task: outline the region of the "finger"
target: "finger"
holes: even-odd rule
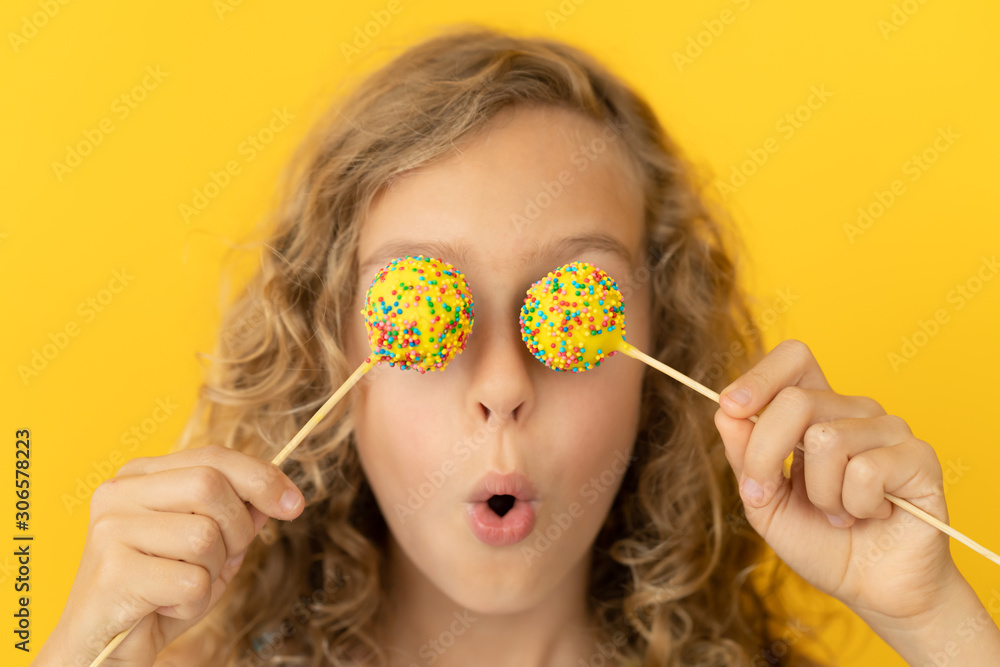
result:
[[[298,515],[304,506],[303,496],[293,482],[275,465],[235,450],[216,446],[207,446],[156,457],[139,457],[126,462],[118,472],[119,475],[143,475],[170,469],[205,466],[215,468],[224,474],[233,488],[242,500],[248,501],[269,516],[281,519],[291,519]]]
[[[752,430],[743,456],[740,483],[748,503],[755,507],[761,507],[768,504],[779,486],[785,481],[782,471],[783,463],[802,439],[809,426],[816,423],[844,417],[873,417],[885,413],[873,399],[859,396],[845,396],[826,390],[813,390],[795,386],[789,386],[780,390],[760,417]]]
[[[259,533],[263,526],[267,521],[269,517],[255,507],[248,504],[247,507],[250,513],[254,526],[254,534]]]
[[[219,576],[227,557],[227,551],[218,525],[214,519],[200,514],[159,512],[134,513],[124,516],[103,513],[89,528],[94,539],[99,542],[112,539],[131,547],[145,555],[186,562],[205,568],[213,581]]]
[[[209,573],[205,568],[180,561],[148,556],[123,545],[117,545],[111,548],[125,550],[113,561],[120,565],[116,575],[124,577],[128,572],[127,589],[131,598],[129,603],[137,607],[143,615],[148,614],[160,607],[173,607],[176,615],[181,618],[194,618],[205,610],[210,599],[212,584]],[[108,591],[120,590],[127,585],[120,581],[102,583],[102,588]]]
[[[164,645],[169,645],[189,628],[195,625],[213,609],[239,570],[246,554],[244,551],[228,561],[224,566],[219,577],[212,582],[209,601],[202,613],[190,618],[179,617],[177,607],[164,607],[157,609],[157,613],[164,617],[160,619],[160,627],[164,637]]]
[[[715,424],[722,438],[727,459],[732,467],[737,479],[742,479],[743,465],[745,447],[755,426],[754,422],[744,419],[730,417],[721,407],[716,410],[714,417]]]
[[[831,390],[830,386],[813,354],[805,344],[797,340],[785,340],[777,345],[754,366],[720,393],[720,404],[729,416],[744,419],[758,412],[772,400],[783,387],[792,386],[818,390]]]
[[[95,490],[94,502],[112,511],[126,511],[138,505],[154,512],[160,512],[203,515],[217,524],[217,532],[221,533],[227,553],[232,556],[246,548],[256,534],[254,523],[245,503],[237,494],[223,473],[213,467],[199,466],[198,467],[169,469],[144,475],[117,477],[108,480]]]
[[[847,418],[813,424],[807,429],[803,438],[804,448],[804,474],[805,486],[809,500],[827,515],[832,525],[839,527],[849,527],[856,519],[844,506],[843,502],[845,470],[850,460],[863,452],[876,448],[894,445],[912,437],[912,432],[904,420],[894,415],[883,415],[871,418]]]
[[[935,451],[929,444],[916,438],[910,437],[902,442],[890,446],[868,450],[850,459],[846,467],[842,498],[845,509],[852,515],[859,518],[888,518],[893,510],[893,504],[883,497],[886,492],[908,499],[926,498],[933,499],[932,508],[921,507],[946,524],[948,515],[943,496],[943,472]]]

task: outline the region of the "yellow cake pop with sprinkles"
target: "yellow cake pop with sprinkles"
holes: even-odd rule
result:
[[[470,290],[463,274],[448,263],[438,259],[417,255],[394,259],[380,270],[368,288],[363,314],[370,346],[377,359],[404,369],[415,369],[421,373],[442,369],[464,349],[473,325],[473,303]]]
[[[530,287],[521,309],[519,321],[523,340],[534,357],[552,369],[562,371],[581,372],[600,366],[602,360],[619,351],[625,339],[624,310],[621,294],[614,280],[602,270],[589,263],[574,262],[555,269]]]

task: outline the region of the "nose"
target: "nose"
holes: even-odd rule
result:
[[[527,418],[533,404],[534,389],[529,370],[531,364],[536,364],[520,337],[517,308],[503,308],[503,312],[491,312],[482,310],[477,303],[473,333],[469,338],[466,349],[463,353],[472,370],[468,398],[469,409],[477,413],[476,417],[486,423],[493,419],[502,423],[509,420],[522,421]]]

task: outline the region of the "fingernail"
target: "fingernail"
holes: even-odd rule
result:
[[[301,500],[301,493],[290,489],[285,491],[280,500],[279,505],[282,510],[287,513],[290,513],[294,511],[299,507]]]
[[[246,554],[246,550],[242,551],[242,552],[235,556],[226,563],[226,567],[235,567],[239,565],[244,559]]]
[[[746,477],[741,486],[741,492],[744,498],[745,499],[755,505],[760,503],[763,499],[763,490],[759,483],[752,479],[753,478]]]
[[[749,390],[745,388],[740,388],[726,395],[727,399],[741,406],[744,406],[748,404],[751,398]]]
[[[846,526],[846,521],[840,517],[835,515],[827,514],[826,515],[829,521],[834,527],[842,527]]]

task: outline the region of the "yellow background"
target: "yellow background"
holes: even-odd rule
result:
[[[349,63],[342,50],[388,1],[291,3],[243,2],[69,2],[48,19],[42,8],[56,2],[3,2],[0,56],[3,212],[0,228],[3,330],[2,467],[13,468],[15,429],[32,431],[32,647],[36,652],[60,615],[85,539],[89,490],[117,467],[118,457],[163,454],[176,438],[192,405],[202,369],[194,353],[211,349],[221,310],[219,276],[227,247],[244,240],[269,205],[280,169],[330,96],[443,22],[471,21],[560,38],[591,50],[648,97],[668,129],[713,182],[769,145],[768,159],[725,201],[746,237],[748,283],[769,344],[793,336],[809,343],[837,392],[873,396],[936,447],[946,471],[955,463],[947,491],[953,526],[997,551],[995,478],[1000,462],[996,424],[1000,279],[983,282],[961,309],[950,292],[971,279],[1000,246],[996,190],[1000,108],[998,93],[1000,5],[991,0],[939,2],[872,0],[824,3],[711,0],[621,5],[607,0],[483,3],[401,0],[401,9]],[[13,545],[0,550],[0,663],[25,666],[30,659],[12,648]],[[845,665],[903,665],[880,639],[858,622],[838,655]],[[953,540],[951,551],[983,600],[1000,591],[1000,569]],[[241,169],[198,215],[185,222],[179,209],[234,159]],[[898,178],[906,188],[871,226],[851,240],[845,228]],[[107,118],[114,128],[68,175],[52,167]],[[940,128],[958,135],[915,182],[904,170],[912,156],[931,149]],[[240,144],[267,127],[275,108],[295,116],[252,160]],[[80,329],[26,382],[17,371],[72,323]],[[781,119],[809,101],[813,86],[833,94],[808,114],[791,136]],[[3,544],[14,545],[12,471],[0,496]],[[127,115],[115,100],[141,86],[148,66],[165,73]],[[894,369],[889,357],[915,336],[922,344],[910,361]],[[948,320],[925,340],[916,332],[940,309]],[[149,431],[134,449],[123,437],[133,427]],[[781,293],[795,297],[787,311],[773,318]],[[158,423],[157,401],[178,406]],[[115,294],[114,270],[133,277]],[[101,311],[88,312],[87,299],[104,300]],[[696,57],[679,65],[676,56],[689,48]],[[65,499],[80,491],[83,501],[67,509]],[[830,629],[829,639],[840,643],[844,628]]]

